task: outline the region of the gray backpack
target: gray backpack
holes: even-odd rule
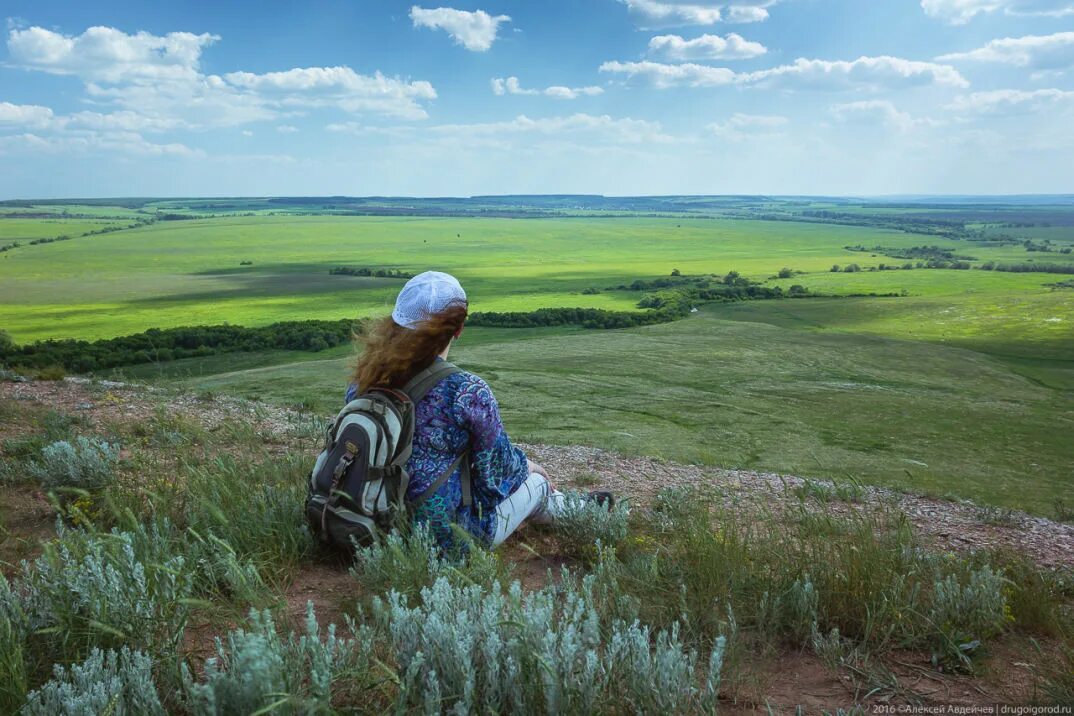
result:
[[[416,406],[429,391],[448,376],[462,371],[447,361],[437,361],[413,377],[402,390],[374,388],[350,401],[340,412],[326,433],[324,446],[310,474],[306,513],[312,531],[324,543],[345,548],[370,545],[383,532],[391,530],[401,518],[421,505],[438,490],[457,468],[462,467],[463,504],[468,507],[472,503],[468,448],[419,496],[409,503],[406,498],[410,477],[404,468],[412,452]]]

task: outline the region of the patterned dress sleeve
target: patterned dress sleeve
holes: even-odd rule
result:
[[[470,437],[474,508],[486,519],[495,514],[495,508],[520,486],[528,478],[528,463],[525,453],[511,443],[502,423],[497,402],[488,384],[480,378],[471,374],[466,374],[455,402],[456,418],[460,424],[466,427]]]

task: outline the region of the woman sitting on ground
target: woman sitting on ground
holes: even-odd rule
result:
[[[552,522],[565,497],[551,486],[546,471],[511,443],[502,424],[497,403],[487,383],[472,373],[458,372],[441,379],[417,405],[412,455],[405,466],[410,478],[406,497],[413,502],[469,449],[469,485],[463,485],[465,470],[461,466],[416,508],[413,521],[425,524],[445,552],[454,547],[453,523],[483,542],[498,546],[526,520],[544,524]],[[466,295],[458,281],[446,273],[429,271],[410,279],[398,296],[392,315],[367,326],[362,337],[364,348],[345,399],[349,400],[371,388],[402,388],[413,377],[436,362],[446,360],[452,343],[461,335],[469,311]],[[597,498],[610,505],[610,495],[603,493]],[[463,499],[469,486],[470,500]]]

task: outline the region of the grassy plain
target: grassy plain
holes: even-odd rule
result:
[[[452,271],[465,283],[476,311],[507,311],[566,305],[632,310],[641,294],[627,291],[581,292],[668,275],[673,268],[687,274],[738,272],[773,286],[799,284],[828,295],[904,292],[902,297],[781,300],[713,306],[674,324],[618,331],[468,329],[456,358],[493,384],[513,434],[526,440],[587,444],[687,461],[874,482],[952,494],[1044,512],[1069,490],[1074,447],[1066,437],[1074,420],[1074,291],[1051,286],[1069,275],[933,269],[868,271],[881,263],[903,265],[903,260],[843,248],[855,245],[901,249],[928,244],[983,261],[1074,263],[1071,254],[1027,251],[1018,244],[995,245],[871,226],[725,218],[714,213],[704,217],[503,218],[294,215],[227,216],[155,223],[146,227],[13,250],[0,260],[0,325],[18,341],[64,337],[99,338],[161,327],[215,323],[261,325],[280,320],[386,314],[401,281],[328,275],[332,266]],[[124,376],[168,382],[197,391],[230,392],[330,411],[339,404],[351,348],[314,353],[233,354],[125,369]],[[156,207],[171,211],[267,209],[221,199],[214,203],[162,202]],[[1074,244],[1073,226],[1049,225],[1046,234],[1060,248]],[[887,220],[907,212],[842,206],[841,212]],[[927,208],[913,210],[914,217],[965,215],[967,210]],[[865,269],[854,274],[829,270],[852,262]],[[783,266],[799,272],[791,279],[774,278]],[[1054,222],[1058,209],[1037,212]]]
[[[492,383],[511,434],[526,441],[592,445],[686,462],[856,480],[971,498],[1048,513],[1055,499],[1070,493],[1074,446],[1068,438],[1074,415],[1071,393],[1029,381],[990,356],[978,352],[924,342],[848,333],[826,333],[724,318],[725,308],[714,308],[675,323],[626,330],[577,332],[558,335],[500,329],[470,329],[462,337],[452,358]],[[169,380],[192,391],[232,394],[312,407],[325,413],[339,408],[351,356],[338,354],[283,364],[199,373],[199,361],[184,361],[188,376]],[[901,299],[841,299],[793,302],[822,310],[830,303],[868,313]]]
[[[685,273],[724,273],[732,269],[759,280],[773,276],[782,266],[822,274],[834,263],[867,262],[869,256],[845,251],[844,245],[909,247],[927,241],[947,248],[962,249],[965,243],[867,227],[699,218],[503,219],[300,216],[255,216],[160,222],[142,228],[21,249],[0,262],[0,323],[18,342],[55,337],[101,338],[137,332],[147,328],[226,322],[251,325],[306,318],[337,318],[386,312],[400,282],[327,275],[331,266],[348,265],[418,271],[433,267],[456,273],[468,288],[474,310],[504,311],[556,306],[578,306],[632,309],[638,295],[612,292],[581,296],[581,290],[667,275],[674,267]]]

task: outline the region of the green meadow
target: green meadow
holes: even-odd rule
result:
[[[314,211],[278,211],[241,200],[212,200],[109,208],[90,206],[101,221],[150,217],[146,226],[11,250],[0,258],[0,325],[18,343],[54,338],[105,338],[166,327],[227,323],[255,326],[279,321],[373,316],[387,314],[402,280],[328,274],[332,267],[450,271],[463,280],[475,311],[528,311],[544,307],[591,307],[634,311],[642,293],[614,288],[643,278],[735,272],[769,286],[803,286],[821,297],[701,305],[699,312],[673,323],[622,330],[468,328],[456,349],[457,361],[490,380],[516,438],[557,444],[578,443],[683,461],[898,486],[1048,513],[1069,492],[1074,453],[1074,289],[1059,286],[1070,274],[943,269],[869,270],[906,263],[872,248],[894,252],[925,245],[969,257],[975,268],[987,262],[1074,265],[1074,211],[1047,210],[1048,227],[1032,211],[1012,209],[1006,240],[967,240],[945,224],[925,225],[920,217],[973,214],[967,210],[918,209],[905,227],[891,224],[907,211],[843,205],[838,224],[800,218],[798,205],[718,206],[667,216],[448,216],[346,216]],[[125,368],[115,374],[200,392],[231,393],[330,412],[338,408],[354,349],[342,347],[319,352],[236,353]],[[9,216],[0,220],[0,245],[28,220]],[[70,219],[37,218],[43,236]],[[1029,252],[1019,241],[1050,241],[1047,252]],[[160,221],[163,210],[200,218]],[[750,212],[788,216],[795,220],[757,220]],[[975,226],[997,226],[991,207]],[[775,277],[783,267],[795,271],[791,278]],[[858,272],[831,271],[857,263]]]
[[[434,267],[457,274],[469,291],[475,311],[507,311],[562,306],[632,309],[638,296],[619,292],[584,295],[580,291],[666,275],[675,269],[688,274],[737,272],[764,281],[785,266],[823,276],[833,263],[865,262],[870,257],[845,251],[844,245],[908,247],[928,241],[946,248],[961,249],[960,242],[863,227],[705,218],[500,219],[306,216],[230,216],[203,220],[157,222],[149,226],[13,251],[0,264],[0,323],[19,342],[58,337],[102,338],[137,332],[147,328],[227,322],[251,326],[307,318],[328,319],[384,313],[390,308],[399,281],[328,275],[330,267],[345,265],[418,271]],[[840,276],[832,291],[859,290],[864,287]],[[907,276],[930,286],[943,281]]]

